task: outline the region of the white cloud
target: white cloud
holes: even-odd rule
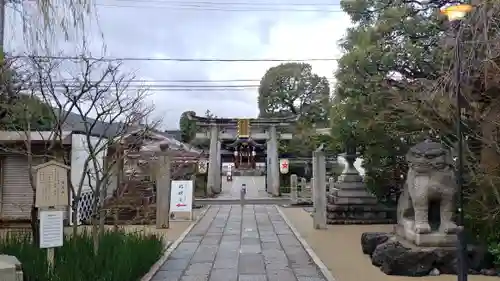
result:
[[[141,9],[118,7],[99,7],[99,29],[95,21],[91,30],[92,36],[90,42],[93,55],[97,56],[101,54],[114,57],[210,58],[253,59],[266,58],[283,59],[338,58],[340,54],[337,44],[350,24],[347,14],[336,12],[237,12],[169,10],[165,8]],[[187,110],[193,110],[202,115],[207,108],[219,116],[252,117],[257,116],[257,88],[247,91],[195,91],[183,92],[161,91],[153,93],[152,100],[157,108],[157,114],[163,117],[166,127],[171,128],[177,127],[180,114]],[[278,62],[195,62],[127,61],[123,63],[128,71],[134,72],[139,79],[153,79],[157,80],[176,79],[218,80],[241,79],[260,79],[269,67],[279,64]],[[336,65],[334,61],[311,62],[314,72],[331,79]],[[20,36],[12,33],[19,33],[19,29],[10,34],[7,47],[11,50],[18,50],[22,42]],[[107,48],[104,53],[101,47],[102,43],[100,30],[103,34]],[[60,45],[67,50],[75,52],[68,43]],[[258,84],[258,82],[239,82],[238,85]],[[10,22],[18,26],[19,21],[14,21],[10,13]],[[286,0],[281,2],[286,5]]]

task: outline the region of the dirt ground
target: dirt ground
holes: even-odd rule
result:
[[[392,225],[329,225],[327,230],[314,230],[311,216],[301,208],[281,208],[283,212],[304,239],[328,268],[337,281],[404,281],[408,280],[433,281],[453,281],[457,280],[455,275],[447,275],[419,277],[388,276],[372,265],[368,256],[364,255],[361,250],[360,241],[362,232],[390,232],[392,229]],[[498,280],[498,277],[492,277],[471,275],[468,280],[475,281],[483,281]]]

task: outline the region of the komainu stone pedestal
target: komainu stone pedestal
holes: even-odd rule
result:
[[[445,274],[457,274],[457,267],[458,253],[455,247],[419,247],[412,244],[391,233],[368,232],[361,235],[361,245],[363,252],[371,257],[371,261],[373,265],[379,267],[381,271],[389,275],[410,276],[421,276]],[[484,248],[469,246],[467,250],[469,269],[469,274],[476,274],[488,272],[487,270],[493,267],[493,259]]]
[[[426,247],[456,247],[458,238],[456,234],[449,234],[436,231],[434,232],[423,234],[416,233],[413,229],[406,229],[400,225],[395,225],[395,233],[400,237],[417,246]]]
[[[377,198],[368,191],[359,173],[353,164],[356,157],[350,156],[345,156],[348,164],[336,183],[327,198],[327,224],[386,224],[395,223],[395,219],[391,217],[391,213],[395,213],[395,210],[386,207],[378,204]]]

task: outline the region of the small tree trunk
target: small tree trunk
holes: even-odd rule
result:
[[[98,229],[99,223],[98,202],[98,198],[94,198],[92,205],[92,215],[91,222],[92,228],[91,232],[92,232],[93,247],[94,253],[97,257],[98,253],[99,247],[99,227]],[[96,196],[98,193],[98,188],[96,188]]]
[[[73,197],[72,205],[71,207],[72,211],[71,218],[73,223],[72,228],[72,234],[75,238],[78,233],[78,205],[79,201],[78,197],[74,196]],[[75,241],[74,238],[73,241]]]

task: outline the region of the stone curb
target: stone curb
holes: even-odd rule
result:
[[[279,206],[275,206],[285,222],[288,225],[303,247],[319,268],[326,279],[328,281],[336,281],[336,280],[331,273],[324,263],[321,260],[315,253],[314,251],[309,245],[306,240],[302,237],[298,231],[292,224],[288,219]]]
[[[150,268],[149,272],[144,275],[139,281],[150,281],[172,253],[184,239],[188,234],[199,222],[204,217],[207,212],[211,207],[209,204],[206,209],[202,211],[196,220],[188,226],[186,230],[179,236],[179,238],[172,243],[167,243],[167,247],[168,247],[162,257]]]

